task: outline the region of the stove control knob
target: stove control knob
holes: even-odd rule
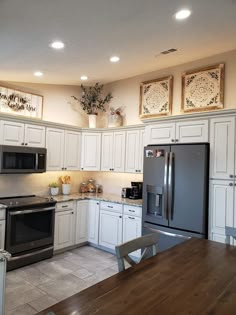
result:
[[[20,203],[17,201],[15,201],[15,204],[18,205]]]
[[[13,205],[13,202],[11,201],[8,203],[11,205]]]

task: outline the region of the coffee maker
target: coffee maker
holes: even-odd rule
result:
[[[142,189],[143,183],[141,182],[131,182],[131,189],[129,198],[132,199],[142,199]]]

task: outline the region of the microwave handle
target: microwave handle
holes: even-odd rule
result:
[[[39,156],[38,152],[36,155],[35,166],[35,170],[38,170],[38,154]]]

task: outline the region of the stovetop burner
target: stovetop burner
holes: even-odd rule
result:
[[[35,206],[43,204],[54,204],[57,202],[51,197],[41,197],[34,195],[30,195],[26,196],[15,196],[3,198],[0,198],[0,204],[2,204],[9,208],[15,208],[27,206]]]

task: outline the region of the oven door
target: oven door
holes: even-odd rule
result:
[[[23,210],[8,210],[7,215],[6,240],[6,250],[12,254],[12,255],[20,253],[49,245],[53,245],[54,225],[55,211],[55,207],[45,207],[43,208],[38,208]]]

